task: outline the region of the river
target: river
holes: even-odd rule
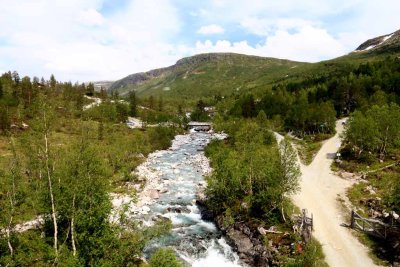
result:
[[[204,133],[192,133],[176,136],[168,150],[158,151],[149,155],[146,161],[137,168],[138,175],[146,178],[146,186],[138,196],[138,201],[130,206],[130,212],[137,219],[141,220],[144,225],[150,225],[160,217],[171,219],[173,227],[171,234],[156,240],[147,246],[144,252],[147,257],[158,247],[172,247],[186,266],[203,267],[217,266],[221,267],[245,266],[240,261],[238,256],[227,243],[221,233],[213,223],[202,220],[199,209],[195,203],[196,196],[205,186],[204,176],[210,172],[209,163],[203,152],[205,146],[214,138],[222,139],[225,135]]]

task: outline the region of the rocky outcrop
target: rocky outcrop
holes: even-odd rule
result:
[[[251,266],[270,266],[273,259],[273,250],[267,248],[261,241],[261,235],[259,231],[256,227],[252,228],[248,226],[245,222],[236,222],[228,227],[224,222],[224,217],[221,215],[216,215],[207,208],[206,199],[203,193],[199,193],[197,197],[196,203],[200,209],[203,220],[214,221],[232,247],[238,254],[241,260],[245,263]]]
[[[237,252],[242,260],[247,264],[251,266],[270,266],[272,261],[272,252],[266,248],[260,239],[260,235],[256,231],[249,228],[245,223],[238,222],[224,232],[226,237],[231,245]],[[220,226],[220,224],[217,225]]]
[[[253,229],[249,227],[246,223],[242,222],[237,222],[233,224],[233,225],[226,229],[223,223],[223,219],[221,216],[217,218],[216,222],[218,226],[222,231],[225,235],[227,239],[230,244],[239,255],[240,259],[251,266],[270,266],[273,258],[272,251],[263,244],[261,240],[261,236],[257,229]]]
[[[355,51],[356,52],[366,52],[371,51],[379,53],[392,52],[399,52],[400,50],[400,30],[391,34],[385,35],[370,39],[360,45]]]

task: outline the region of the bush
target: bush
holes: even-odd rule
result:
[[[182,265],[177,259],[173,250],[169,248],[160,248],[152,255],[149,261],[149,267],[181,267]]]

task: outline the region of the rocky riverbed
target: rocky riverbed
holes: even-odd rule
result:
[[[151,225],[161,218],[167,218],[172,221],[173,228],[170,235],[155,241],[146,248],[145,254],[149,255],[155,248],[167,246],[173,248],[186,266],[246,266],[228,243],[217,226],[212,222],[203,219],[195,200],[206,185],[204,177],[212,171],[203,151],[205,146],[213,139],[222,139],[227,137],[223,134],[207,133],[192,133],[184,135],[179,135],[173,140],[172,145],[169,149],[155,152],[149,155],[146,161],[137,168],[134,174],[144,183],[140,184],[128,184],[129,191],[137,192],[135,197],[127,195],[113,195],[112,200],[114,207],[113,220],[118,220],[118,214],[123,210],[127,217],[141,221],[143,225]]]

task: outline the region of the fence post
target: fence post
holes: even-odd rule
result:
[[[314,230],[313,225],[313,213],[311,213],[311,230],[313,231]]]
[[[354,223],[355,217],[354,210],[352,210],[351,213],[351,221],[350,226],[353,230],[354,228]]]

